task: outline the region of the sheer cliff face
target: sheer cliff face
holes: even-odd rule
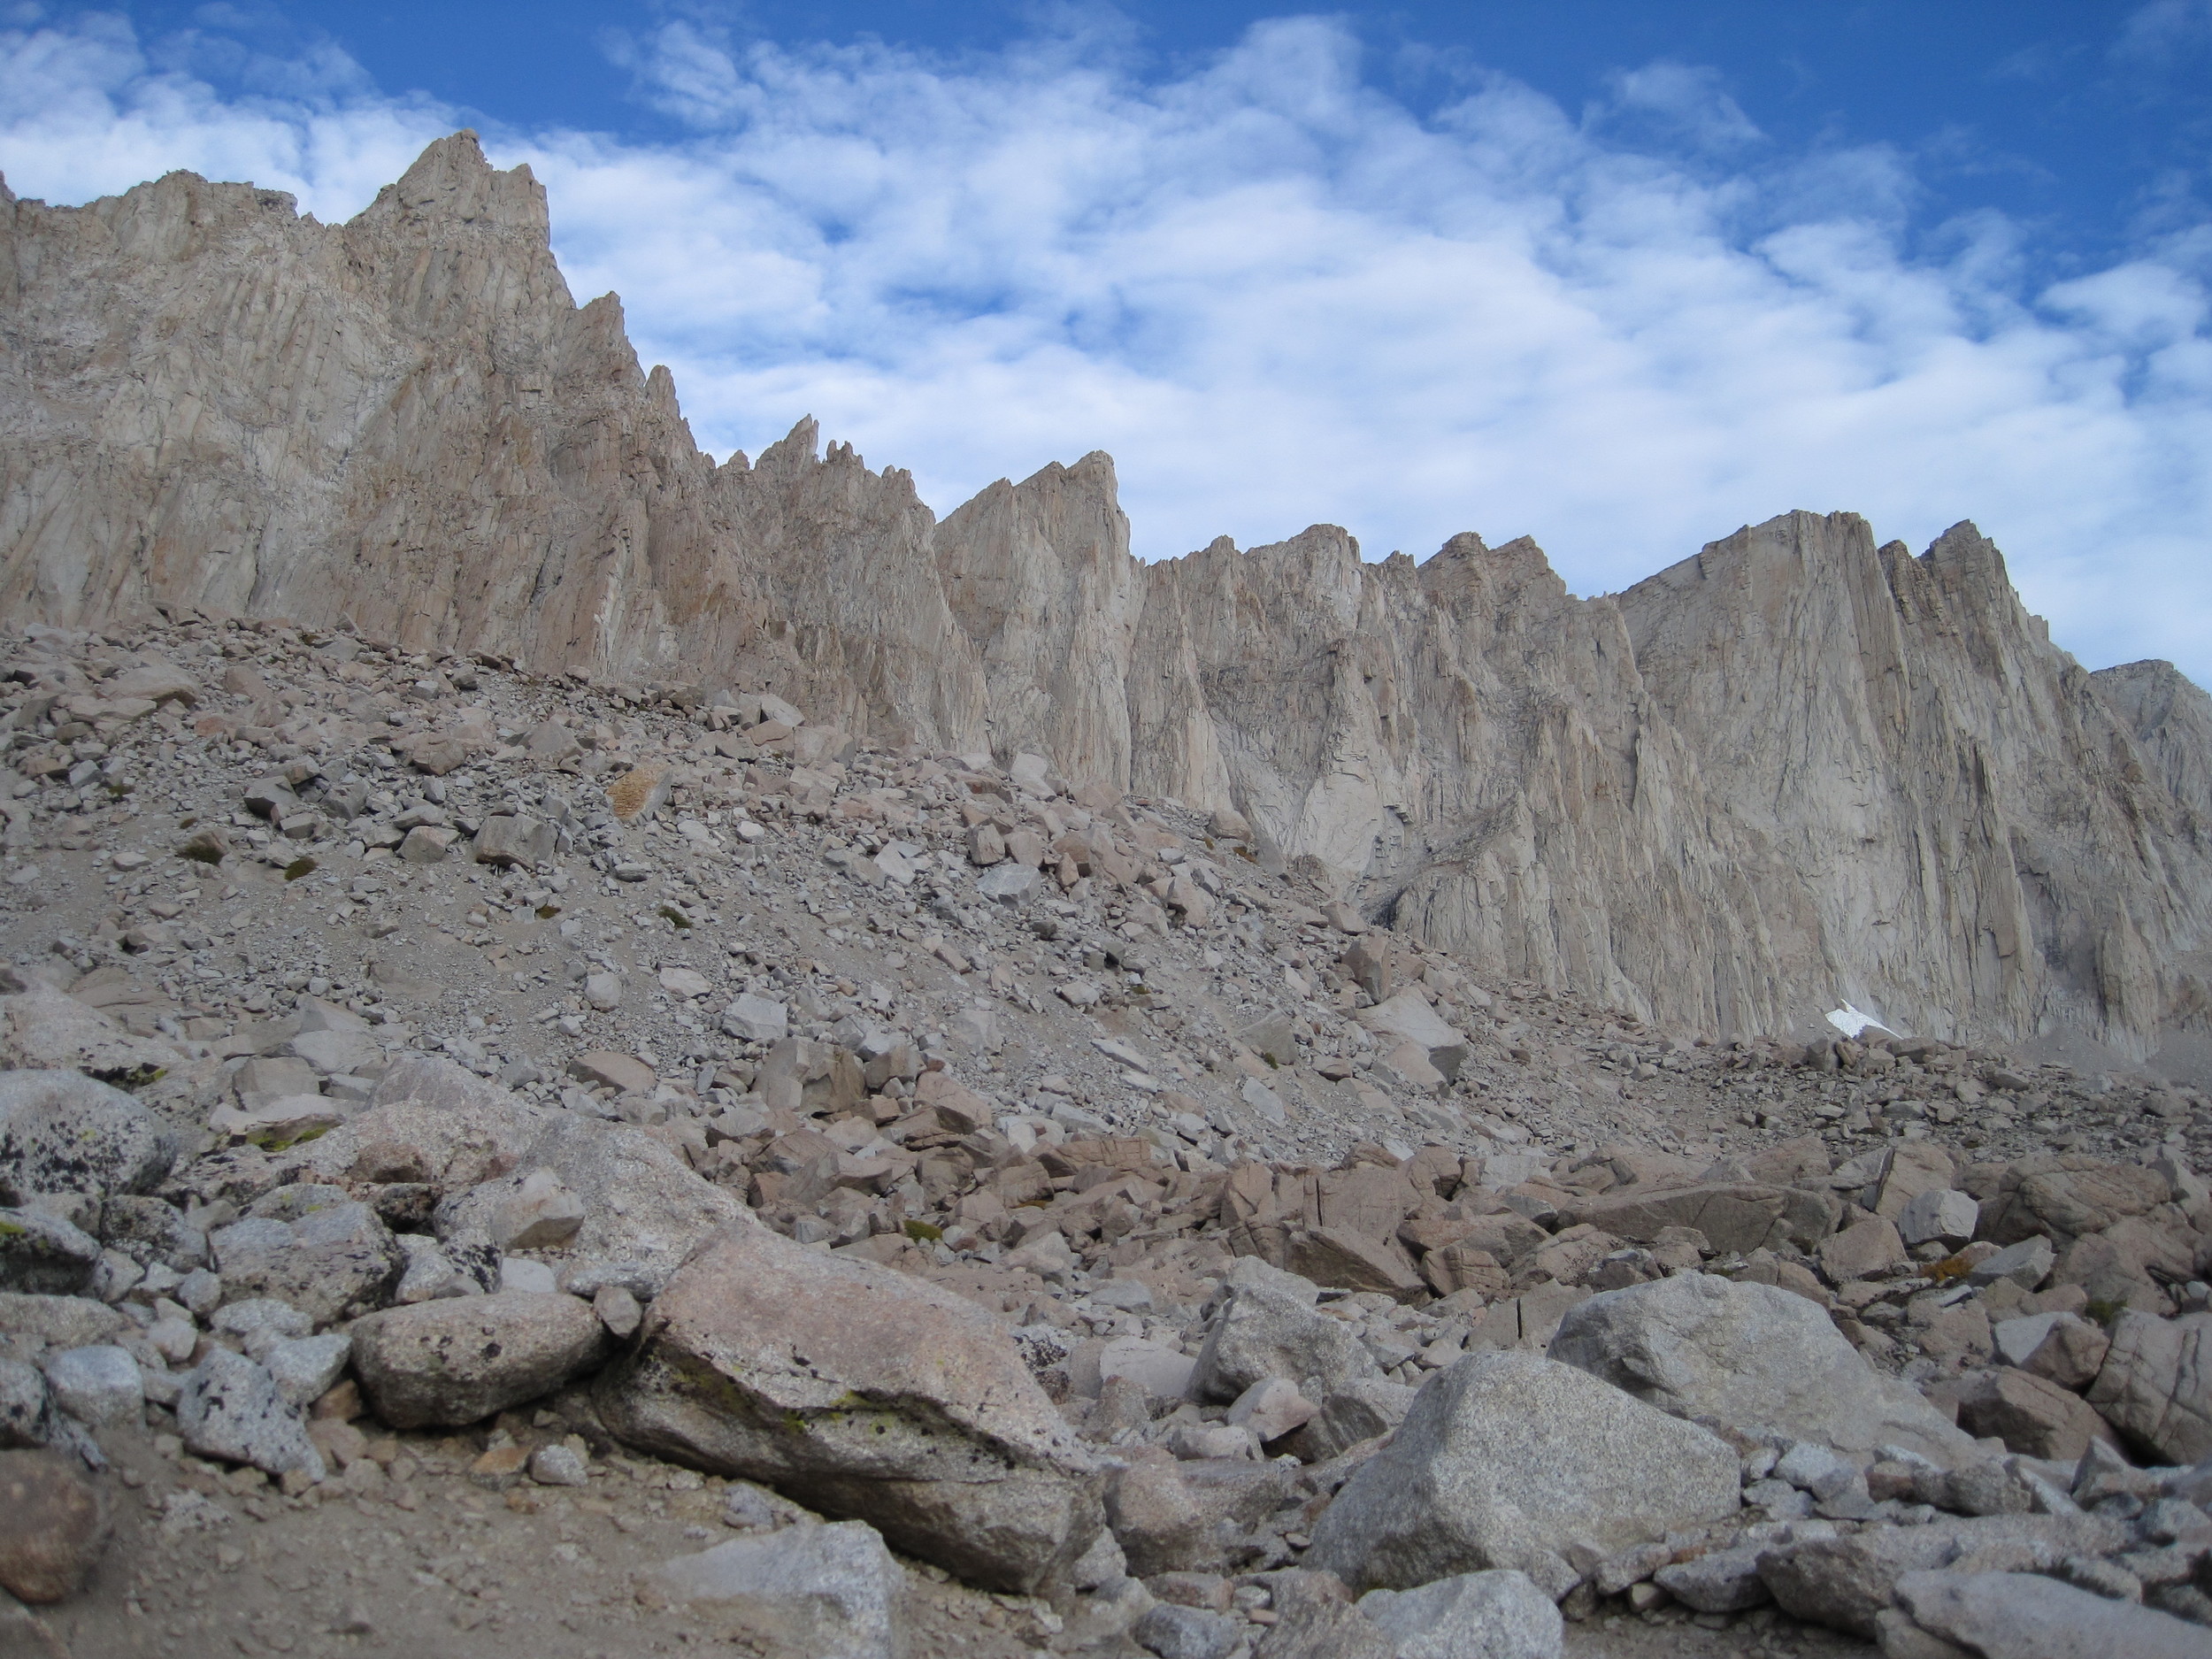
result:
[[[1846,996],[1913,1030],[2013,1036],[2066,1025],[2143,1055],[2170,1029],[2212,1024],[2212,701],[2162,663],[2085,673],[2020,609],[1994,548],[1962,525],[1916,559],[1851,516],[1788,515],[1728,538],[1616,598],[1573,599],[1533,544],[1457,537],[1428,562],[1363,563],[1351,537],[1328,526],[1245,553],[1225,541],[1175,562],[1138,565],[1105,455],[991,488],[939,524],[900,471],[873,472],[805,422],[757,460],[717,466],[694,446],[665,371],[640,372],[613,296],[575,307],[549,251],[544,195],[525,170],[498,173],[465,134],[442,142],[345,227],[299,219],[284,196],[179,174],[74,211],[0,198],[0,607],[9,618],[88,625],[164,605],[286,617],[429,648],[498,649],[537,668],[777,687],[814,715],[876,741],[1046,754],[1066,775],[1245,811],[1268,840],[1367,906],[1496,973],[1591,988],[1646,1015],[1722,1034],[1785,1029]]]

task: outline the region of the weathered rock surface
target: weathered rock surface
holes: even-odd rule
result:
[[[1359,1598],[1356,1609],[1392,1643],[1394,1659],[1557,1659],[1563,1641],[1563,1624],[1555,1605],[1523,1574],[1510,1570],[1456,1575],[1408,1590],[1376,1589]]]
[[[0,1072],[0,1202],[18,1203],[32,1194],[81,1193],[100,1196],[147,1192],[168,1173],[179,1149],[178,1136],[129,1095],[77,1071],[23,1070]]]
[[[1563,1594],[1578,1576],[1563,1562],[1568,1547],[1584,1543],[1607,1553],[1653,1540],[1673,1529],[1725,1517],[1740,1507],[1736,1455],[1705,1429],[1672,1418],[1581,1371],[1531,1355],[1501,1352],[1470,1356],[1439,1375],[1422,1392],[1389,1445],[1359,1468],[1316,1528],[1307,1565],[1336,1573],[1355,1587],[1410,1587],[1458,1573],[1498,1569],[1526,1571],[1548,1589]]]
[[[381,1419],[397,1427],[471,1424],[513,1404],[542,1395],[585,1370],[602,1356],[608,1337],[592,1304],[568,1294],[502,1292],[488,1295],[442,1299],[369,1315],[352,1326],[352,1358],[365,1393]]]
[[[911,1650],[902,1622],[904,1584],[901,1571],[873,1529],[856,1520],[824,1525],[796,1526],[763,1536],[735,1539],[638,1574],[639,1599],[654,1604],[685,1604],[712,1617],[723,1628],[741,1631],[750,1644],[772,1655],[818,1655],[820,1659],[905,1659]]]
[[[2007,1515],[1936,1521],[1924,1526],[1871,1530],[1847,1536],[1810,1539],[1769,1549],[1760,1557],[1759,1573],[1780,1607],[1793,1617],[1874,1640],[1878,1615],[1891,1605],[1897,1583],[1908,1574],[1943,1569],[1957,1572],[2045,1571],[2071,1555],[2094,1556],[2119,1548],[2128,1535],[2119,1524],[2106,1517],[2079,1515]]]
[[[1024,1591],[1049,1581],[1087,1548],[1102,1523],[1097,1472],[1023,1364],[1004,1328],[969,1302],[873,1263],[814,1255],[747,1219],[700,1248],[653,1303],[648,1332],[633,1358],[608,1373],[598,1395],[608,1425],[626,1441],[701,1467],[770,1483],[817,1509],[868,1521],[895,1546],[977,1581]]]
[[[1548,1351],[1551,1358],[1581,1368],[1667,1411],[1722,1422],[1750,1438],[1778,1434],[1864,1453],[1889,1445],[1904,1447],[1944,1466],[1976,1452],[1971,1440],[1909,1385],[1875,1372],[1815,1303],[1772,1286],[1731,1282],[1710,1274],[1686,1274],[1595,1295],[1566,1312]]]
[[[326,227],[270,192],[176,174],[77,209],[8,200],[0,231],[22,343],[0,379],[0,612],[78,626],[163,604],[282,616],[428,649],[493,651],[536,666],[776,683],[821,726],[884,742],[1033,752],[1045,768],[1231,812],[1261,841],[1489,972],[1563,985],[1709,1032],[1772,1032],[1814,1018],[1840,993],[1917,1029],[2028,1033],[2047,1018],[2144,1055],[2169,1023],[2201,1030],[2212,899],[2202,837],[2204,695],[2160,664],[2084,674],[2018,604],[1994,547],[1962,524],[1916,559],[1853,516],[1794,512],[1738,532],[1616,597],[1573,599],[1533,544],[1455,537],[1429,561],[1363,562],[1352,536],[1329,526],[1246,553],[1225,541],[1175,562],[1140,565],[1102,454],[993,487],[938,523],[898,470],[877,473],[805,423],[759,457],[718,467],[693,444],[665,372],[641,373],[612,296],[577,308],[550,254],[545,194],[526,169],[495,173],[466,134],[441,140],[351,222]],[[302,352],[228,326],[242,307],[330,348]],[[127,678],[176,707],[200,695],[183,675],[145,663]],[[411,751],[434,773],[461,764],[470,740],[446,732]],[[497,815],[487,856],[534,852],[517,814]]]
[[[1992,1659],[2108,1659],[2123,1653],[2133,1659],[2212,1659],[2212,1632],[2161,1611],[2108,1598],[2037,1573],[2013,1571],[1964,1572],[1953,1571],[1909,1573],[1900,1578],[1894,1590],[1901,1609],[1924,1630]]]
[[[75,1591],[98,1559],[107,1540],[109,1523],[97,1490],[67,1459],[42,1450],[0,1451],[0,1588],[26,1602],[42,1604],[62,1601]]]

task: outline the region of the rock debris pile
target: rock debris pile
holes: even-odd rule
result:
[[[874,749],[769,691],[601,682],[297,627],[186,618],[98,635],[32,627],[5,649],[0,898],[0,1570],[12,1637],[86,1655],[446,1650],[578,1655],[724,1640],[769,1655],[1554,1655],[1563,1653],[2212,1654],[2212,1102],[2195,1090],[1927,1039],[1718,1043],[1466,966],[1339,902],[1230,813],[1068,782],[1041,759]]]

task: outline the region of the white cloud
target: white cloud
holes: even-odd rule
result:
[[[575,132],[487,132],[502,165],[526,159],[549,187],[563,264],[578,295],[619,289],[642,356],[669,364],[702,441],[755,451],[810,411],[877,464],[907,465],[941,511],[993,480],[1102,447],[1116,454],[1141,552],[1172,556],[1226,533],[1250,545],[1325,519],[1350,527],[1370,551],[1425,554],[1457,529],[1536,535],[1579,591],[1620,588],[1741,524],[1793,507],[1854,509],[1915,546],[1970,515],[2004,546],[2030,602],[2093,664],[2160,654],[2212,680],[2212,374],[2203,232],[2174,234],[2110,269],[2040,293],[2024,288],[2021,230],[1992,214],[1962,219],[1909,251],[1911,168],[1882,149],[1778,156],[1705,72],[1662,64],[1619,78],[1609,106],[1572,117],[1519,82],[1471,74],[1469,96],[1425,121],[1363,79],[1356,42],[1334,23],[1306,19],[1259,26],[1233,50],[1164,80],[1144,80],[1112,34],[1044,37],[1012,52],[941,61],[896,49],[746,45],[680,24],[629,43],[622,65],[686,135],[660,144]],[[110,20],[0,35],[0,163],[19,191],[76,201],[178,165],[291,189],[326,219],[357,210],[457,113],[373,90],[335,56],[257,71],[256,94],[221,96]]]

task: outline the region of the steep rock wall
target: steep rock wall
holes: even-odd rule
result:
[[[939,523],[900,470],[872,471],[806,421],[758,457],[717,465],[693,443],[667,371],[639,365],[612,296],[577,307],[550,253],[545,195],[525,169],[495,172],[467,133],[442,141],[348,225],[319,226],[280,194],[178,174],[76,210],[0,199],[0,608],[11,618],[86,626],[160,606],[285,616],[433,649],[497,649],[534,668],[770,687],[867,738],[951,751],[1041,752],[1069,776],[1245,811],[1268,841],[1366,906],[1495,973],[1586,987],[1647,1016],[1729,1035],[1791,1027],[1845,995],[1916,1030],[2008,1035],[2070,1026],[2138,1055],[2212,1017],[2212,701],[2162,663],[2085,673],[2018,605],[1994,547],[1962,525],[1916,559],[1851,515],[1790,514],[1739,532],[1617,597],[1573,598],[1533,544],[1456,537],[1431,560],[1371,563],[1333,526],[1245,552],[1225,540],[1176,561],[1137,563],[1105,455],[995,485]]]

